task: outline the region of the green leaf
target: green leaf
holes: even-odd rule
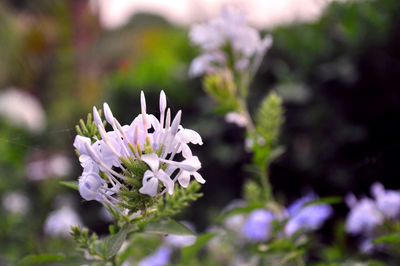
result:
[[[373,240],[374,245],[375,244],[382,243],[399,243],[400,241],[400,234],[398,233],[393,233],[391,234],[385,235],[377,238]]]
[[[341,197],[324,197],[322,198],[318,198],[320,199],[313,200],[304,205],[305,206],[313,205],[324,204],[338,204],[343,202],[341,201],[343,201]]]
[[[126,227],[122,229],[117,233],[113,235],[108,236],[105,241],[105,251],[107,259],[109,259],[115,255],[116,255],[126,238],[128,229]]]
[[[198,252],[202,247],[210,241],[213,237],[217,235],[216,233],[205,233],[207,234],[203,234],[199,235],[196,241],[193,245],[189,246],[186,247],[182,249],[182,257],[181,264],[184,265],[189,265],[190,261]]]
[[[144,232],[146,233],[161,234],[166,234],[185,235],[194,235],[194,233],[188,228],[182,224],[173,220],[169,220],[165,221],[166,220],[154,223],[152,223],[148,224]]]
[[[32,265],[37,265],[45,263],[60,261],[66,260],[64,255],[56,254],[41,254],[35,255],[37,254],[32,254],[27,256],[26,256],[20,260],[17,264],[17,266]]]
[[[60,181],[59,184],[69,188],[71,188],[75,190],[78,190],[78,181]]]

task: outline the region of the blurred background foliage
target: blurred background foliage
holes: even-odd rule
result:
[[[201,190],[206,195],[178,218],[192,221],[201,232],[230,201],[241,196],[243,183],[251,174],[244,169],[251,159],[244,146],[244,131],[224,122],[223,118],[213,112],[214,105],[202,91],[200,79],[189,79],[187,73],[189,64],[198,52],[189,43],[187,28],[171,25],[163,18],[147,14],[136,14],[125,27],[108,31],[100,26],[98,18],[90,10],[88,1],[10,1],[0,2],[0,92],[9,87],[17,87],[37,97],[46,111],[47,128],[42,133],[33,133],[0,119],[0,198],[13,191],[21,191],[28,197],[29,209],[24,215],[8,213],[3,204],[0,208],[0,264],[10,263],[27,254],[72,249],[69,240],[45,236],[42,225],[50,211],[67,202],[77,210],[85,225],[99,233],[107,231],[107,220],[101,217],[99,203],[81,202],[77,193],[59,185],[56,173],[40,181],[28,180],[26,166],[33,157],[46,157],[59,153],[69,157],[73,170],[61,179],[76,180],[81,170],[71,144],[75,136],[74,125],[95,105],[99,107],[106,100],[121,123],[130,123],[139,112],[139,93],[142,89],[146,94],[149,112],[158,113],[158,94],[161,89],[165,90],[173,112],[183,109],[183,126],[199,131],[205,144],[195,149],[203,165],[201,173],[207,181]],[[281,143],[287,151],[272,164],[270,176],[274,191],[283,202],[289,202],[307,190],[313,190],[322,196],[343,195],[350,191],[366,194],[372,181],[381,180],[387,188],[400,189],[399,162],[400,142],[398,136],[400,121],[400,3],[396,0],[332,2],[317,21],[282,26],[267,30],[274,36],[274,45],[265,58],[253,84],[249,107],[256,107],[267,92],[274,90],[283,98],[285,109],[285,123],[281,137]],[[338,205],[335,221],[340,221],[347,210],[344,205]],[[321,233],[329,244],[335,232],[329,227]]]

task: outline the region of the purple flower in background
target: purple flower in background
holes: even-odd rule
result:
[[[271,232],[270,222],[277,218],[275,216],[272,212],[262,209],[258,209],[251,212],[247,220],[242,229],[242,233],[249,241],[254,242],[260,242],[268,240],[270,236]]]
[[[362,199],[359,201],[351,194],[346,197],[346,202],[351,209],[347,217],[346,222],[346,231],[351,234],[358,234],[363,233],[368,234],[377,226],[382,224],[384,220],[384,216],[378,208],[376,204],[372,199],[366,198]]]
[[[385,189],[381,183],[374,183],[371,187],[371,193],[374,197],[376,201],[377,208],[388,218],[395,218],[399,216],[400,214],[400,193],[399,191],[389,190],[385,190]]]
[[[143,259],[138,263],[138,266],[161,266],[166,265],[170,262],[170,258],[172,251],[171,249],[164,246],[160,246],[156,251]]]
[[[306,204],[316,198],[316,195],[310,194],[297,200],[291,205],[289,206],[287,211],[289,216],[289,219],[285,227],[285,234],[291,235],[301,229],[310,230],[316,230],[320,228],[325,221],[327,219],[331,216],[333,211],[331,206],[324,204],[313,204],[305,207]]]

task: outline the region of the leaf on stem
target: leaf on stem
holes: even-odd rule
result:
[[[165,235],[165,234],[186,235],[194,235],[194,233],[188,228],[184,225],[180,223],[173,220],[166,220],[162,221],[148,224],[144,231],[146,233],[161,234]]]

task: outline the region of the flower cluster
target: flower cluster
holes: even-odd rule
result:
[[[400,218],[400,191],[386,190],[381,183],[374,183],[371,187],[371,193],[374,199],[365,197],[359,200],[352,194],[347,195],[346,202],[350,209],[349,213],[346,220],[346,230],[349,234],[356,235],[362,235],[364,239],[360,249],[365,252],[371,251],[373,247],[371,243],[372,238],[375,236],[375,231],[386,221]]]
[[[272,221],[276,221],[280,222],[285,221],[284,230],[285,235],[290,236],[301,230],[307,231],[318,230],[322,225],[332,214],[332,207],[326,204],[310,204],[312,201],[317,199],[316,195],[310,194],[297,200],[293,203],[284,211],[283,215],[277,215],[268,210],[258,209],[250,213],[242,229],[242,232],[246,239],[252,242],[262,242],[266,241],[271,237],[272,231]]]
[[[158,120],[154,115],[146,113],[146,103],[144,93],[141,91],[141,113],[134,119],[130,125],[121,125],[114,117],[107,103],[103,105],[104,117],[113,130],[107,131],[97,109],[93,106],[93,118],[100,137],[90,137],[77,135],[73,144],[79,153],[79,160],[83,168],[83,172],[79,179],[79,191],[84,200],[95,200],[105,203],[114,208],[120,191],[133,191],[153,197],[166,193],[173,194],[176,181],[183,187],[188,187],[191,175],[200,183],[206,182],[197,171],[201,168],[201,164],[197,156],[192,155],[189,143],[202,145],[201,136],[193,130],[183,128],[180,124],[182,111],[178,111],[173,119],[170,110],[167,106],[165,93],[161,90],[160,99],[160,116]]]
[[[242,71],[248,69],[254,72],[257,70],[265,53],[272,46],[272,37],[268,35],[261,39],[257,30],[251,27],[246,24],[246,16],[241,12],[232,7],[224,7],[221,11],[220,17],[211,20],[207,23],[194,25],[191,29],[190,34],[191,43],[200,47],[203,53],[192,61],[189,72],[190,76],[198,76],[204,74],[214,73],[229,67],[238,71]]]

